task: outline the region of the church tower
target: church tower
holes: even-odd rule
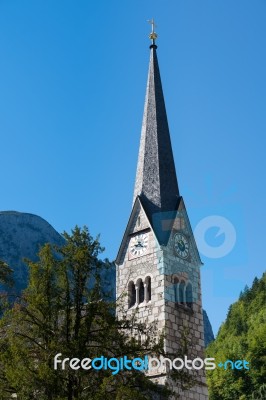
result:
[[[124,294],[125,307],[129,312],[137,312],[138,321],[158,322],[158,331],[165,333],[164,347],[167,354],[175,354],[179,358],[185,342],[187,343],[184,355],[190,360],[198,358],[204,359],[204,336],[201,297],[200,272],[201,262],[183,199],[180,195],[174,161],[157,56],[157,46],[155,42],[157,35],[154,31],[154,24],[152,20],[149,70],[139,151],[132,210],[120,247],[116,261],[117,270],[116,283],[117,298]],[[159,384],[171,384],[182,399],[208,400],[204,369],[195,369],[188,371],[193,377],[193,387],[185,391],[170,379],[167,367],[147,372],[151,379]]]

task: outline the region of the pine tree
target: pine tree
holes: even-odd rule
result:
[[[162,350],[162,341],[156,342],[155,325],[147,326],[135,322],[134,318],[117,320],[114,311],[115,304],[105,300],[99,273],[105,264],[97,258],[102,251],[98,238],[93,239],[86,228],[82,229],[76,227],[71,234],[63,233],[67,243],[61,248],[54,248],[48,244],[41,249],[38,262],[28,262],[29,270],[29,284],[22,296],[5,314],[0,323],[0,399],[10,399],[11,394],[16,394],[18,399],[29,400],[37,400],[122,399],[150,399],[153,392],[162,392],[166,399],[170,392],[166,387],[163,391],[151,382],[142,372],[133,370],[113,375],[111,370],[73,370],[67,366],[65,370],[54,368],[54,356],[60,352],[63,358],[91,358],[102,356],[119,358],[126,355],[130,358],[141,357],[150,353],[159,354]],[[136,332],[144,338],[142,344],[128,333]]]
[[[225,370],[221,368],[217,368],[207,373],[210,400],[249,400],[253,398],[260,399],[265,398],[263,394],[260,397],[259,390],[264,393],[265,387],[266,365],[266,273],[260,279],[255,278],[251,288],[245,287],[244,292],[240,297],[238,301],[230,306],[226,321],[222,325],[214,342],[209,345],[207,349],[207,355],[215,358],[217,362],[224,362],[229,359],[234,361],[239,360],[245,360],[249,362],[249,370]]]
[[[6,263],[1,260],[0,261],[0,283],[1,283],[5,285],[12,286],[13,284],[13,280],[12,275],[13,271]]]

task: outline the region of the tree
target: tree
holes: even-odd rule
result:
[[[2,284],[2,288],[4,289],[7,287],[12,287],[14,283],[12,273],[13,275],[13,270],[4,262],[0,259],[0,284]],[[8,294],[5,290],[1,290],[0,293],[0,317],[3,313],[3,311],[9,307]]]
[[[255,278],[251,289],[246,286],[238,301],[230,306],[226,320],[222,325],[214,342],[209,345],[207,349],[207,355],[215,358],[217,362],[224,362],[229,359],[234,361],[239,360],[245,360],[249,362],[249,370],[243,369],[237,370],[217,368],[213,371],[207,371],[207,378],[209,390],[210,400],[247,400],[264,398],[266,369],[266,272],[260,279]]]
[[[13,271],[6,263],[1,260],[0,261],[0,283],[1,283],[8,286],[12,286],[13,284],[13,280],[12,275]]]
[[[265,400],[266,396],[266,384],[263,384],[257,391],[252,393],[251,400]]]
[[[115,303],[106,301],[101,284],[100,273],[103,266],[108,267],[108,263],[104,263],[97,258],[102,251],[98,238],[93,239],[86,228],[82,229],[76,227],[71,235],[64,233],[66,244],[60,248],[55,248],[48,244],[41,249],[38,262],[28,262],[29,270],[29,286],[11,308],[6,310],[0,324],[0,399],[9,399],[12,394],[16,393],[18,399],[61,400],[66,399],[70,400],[89,399],[95,400],[106,399],[150,399],[153,392],[159,392],[167,398],[171,391],[166,388],[162,389],[155,385],[141,372],[136,370],[126,371],[120,374],[114,374],[109,370],[72,370],[68,363],[65,369],[54,369],[54,357],[59,353],[65,358],[92,359],[99,356],[120,358],[126,355],[130,358],[139,357],[149,354],[159,354],[162,350],[162,340],[156,341],[156,326],[137,323],[133,317],[129,320],[125,317],[119,320],[115,316]],[[138,332],[144,339],[141,343],[128,332]]]

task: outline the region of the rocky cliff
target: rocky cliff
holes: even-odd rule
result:
[[[62,245],[65,241],[62,237],[50,224],[40,217],[32,214],[13,211],[0,212],[0,259],[6,262],[14,271],[15,286],[12,291],[18,293],[27,286],[28,274],[27,266],[23,260],[26,258],[36,262],[40,247],[46,243],[50,243],[58,245]]]

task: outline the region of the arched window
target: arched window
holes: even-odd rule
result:
[[[143,302],[144,302],[144,285],[142,280],[140,280],[139,283],[139,304]]]
[[[178,290],[179,292],[179,282],[178,278],[175,277],[174,280],[174,299],[175,303],[178,303],[179,299]]]
[[[186,303],[188,307],[192,308],[193,302],[192,287],[191,283],[188,283],[186,289]]]
[[[135,305],[136,301],[136,291],[135,284],[131,281],[130,283],[129,281],[128,290],[128,304],[129,308]]]
[[[179,285],[179,302],[180,304],[184,304],[185,302],[185,282],[183,281],[181,281]]]
[[[146,302],[150,301],[151,299],[151,277],[149,276],[148,275],[145,279],[145,298]]]

